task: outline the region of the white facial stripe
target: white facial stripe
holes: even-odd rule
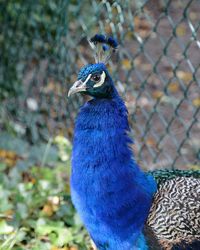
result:
[[[93,86],[95,88],[99,87],[104,83],[106,76],[105,72],[103,71],[101,75],[101,77],[100,81]]]
[[[82,83],[85,85],[91,77],[92,75],[93,74],[89,74],[85,81]]]

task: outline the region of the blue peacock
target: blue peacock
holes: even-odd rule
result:
[[[123,100],[118,93],[106,66],[108,61],[117,48],[117,41],[111,37],[97,34],[89,41],[95,53],[95,63],[87,65],[81,69],[78,75],[78,79],[70,89],[68,95],[79,92],[90,96],[93,98],[85,103],[81,109],[76,120],[74,134],[72,158],[71,193],[73,203],[98,250],[134,250],[139,249],[143,250],[154,249],[200,249],[200,171],[186,171],[170,170],[156,171],[149,173],[143,172],[134,160],[134,156],[130,146],[133,143],[129,135],[130,129],[127,116],[127,110]]]

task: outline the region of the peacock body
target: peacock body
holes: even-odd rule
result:
[[[73,202],[90,235],[99,250],[127,250],[170,249],[181,246],[188,247],[195,242],[198,247],[192,249],[200,249],[200,220],[200,179],[181,177],[166,181],[157,189],[157,184],[152,174],[144,173],[136,163],[130,146],[132,142],[129,136],[129,127],[126,108],[114,85],[111,77],[104,63],[100,63],[98,58],[99,50],[96,54],[96,63],[83,67],[79,73],[78,80],[70,89],[69,94],[80,92],[90,95],[94,98],[87,102],[81,109],[78,115],[75,126],[72,159],[71,192]],[[115,40],[97,34],[91,41],[93,46],[105,44],[107,47],[103,47],[107,54],[103,59],[107,60],[110,56],[106,49],[109,45],[111,51],[115,51],[117,44]],[[190,249],[188,248],[176,248],[180,249]]]

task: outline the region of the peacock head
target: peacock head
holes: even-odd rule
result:
[[[68,95],[69,96],[75,93],[79,92],[95,97],[105,98],[110,96],[112,91],[113,85],[112,80],[104,63],[97,63],[95,64],[87,65],[81,69],[78,75],[78,79],[69,90]]]
[[[91,46],[95,52],[95,64],[89,64],[83,67],[80,71],[78,75],[78,79],[73,85],[68,92],[68,96],[72,95],[72,94],[80,92],[95,97],[104,98],[112,96],[113,87],[113,83],[108,71],[106,65],[109,60],[111,56],[116,50],[118,45],[115,39],[110,37],[106,38],[105,36],[98,34],[91,38],[89,42]]]

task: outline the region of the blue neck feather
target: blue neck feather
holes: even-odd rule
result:
[[[111,99],[95,98],[85,104],[81,109],[76,121],[74,139],[74,144],[72,158],[72,165],[71,188],[73,202],[92,238],[99,249],[119,250],[124,249],[148,249],[142,234],[142,229],[149,212],[152,200],[153,193],[155,190],[155,184],[154,180],[145,175],[136,164],[130,146],[133,143],[128,135],[129,129],[127,114],[127,110],[122,100],[113,85]]]

